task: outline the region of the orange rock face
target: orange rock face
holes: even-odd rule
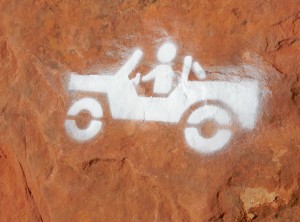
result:
[[[0,4],[0,199],[0,221],[253,221],[300,221],[300,30],[300,4],[298,0],[275,1],[243,0],[189,1],[169,0],[120,1],[88,0],[84,1],[4,0]],[[119,120],[113,117],[108,97],[95,93],[76,92],[68,90],[71,71],[82,75],[115,73],[138,47],[143,51],[143,59],[130,78],[135,78],[134,73],[140,72],[143,76],[157,65],[156,50],[166,40],[177,43],[177,55],[172,64],[177,76],[181,70],[184,57],[190,55],[203,66],[208,80],[246,78],[259,83],[257,114],[253,128],[247,130],[232,126],[233,137],[219,151],[207,153],[197,152],[188,145],[183,134],[186,122],[175,124],[151,121]],[[64,125],[71,102],[87,96],[94,98],[102,104],[103,114],[103,129],[92,139],[82,142],[70,138]],[[138,96],[151,97],[153,82],[148,82],[136,87]],[[90,120],[90,114],[80,113],[76,120],[78,127],[85,128]],[[206,124],[207,137],[215,134],[214,125]],[[243,95],[241,104],[247,105],[251,95]],[[199,81],[195,75],[190,75],[189,81]],[[244,63],[253,68],[245,72]],[[181,107],[179,98],[174,111]],[[232,96],[240,95],[238,89]]]

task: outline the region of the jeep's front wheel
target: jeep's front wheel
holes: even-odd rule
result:
[[[84,142],[91,139],[97,135],[100,131],[102,127],[102,121],[98,119],[104,116],[103,115],[103,111],[101,106],[99,102],[96,100],[92,98],[84,98],[79,100],[72,104],[72,105],[68,111],[67,116],[68,114],[69,119],[66,119],[65,124],[65,128],[69,136],[74,139],[80,142]],[[79,128],[74,118],[82,111],[88,111],[92,118],[89,123],[87,127],[83,129]]]

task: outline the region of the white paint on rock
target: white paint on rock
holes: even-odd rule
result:
[[[126,120],[153,121],[177,124],[185,112],[193,105],[200,102],[210,100],[221,102],[231,109],[236,116],[241,127],[249,130],[254,128],[256,120],[259,102],[258,98],[259,88],[257,80],[227,81],[203,81],[206,75],[199,63],[194,62],[192,66],[192,57],[189,56],[185,57],[182,72],[182,79],[172,92],[166,97],[147,97],[138,95],[134,85],[139,83],[139,75],[134,79],[130,81],[128,77],[138,65],[142,56],[142,50],[136,50],[128,60],[115,75],[90,75],[86,76],[73,73],[70,75],[69,90],[93,92],[107,94],[109,105],[113,119]],[[194,128],[188,127],[184,131],[184,135],[190,147],[202,153],[210,153],[222,149],[229,141],[232,134],[229,129],[224,129],[220,130],[211,138],[203,138]],[[174,74],[170,64],[160,64],[152,71],[141,79],[148,82],[151,78],[155,80],[154,89],[154,93],[167,93],[170,89],[169,82]],[[195,123],[200,123],[207,118],[215,119],[218,123],[225,124],[230,123],[230,118],[227,111],[216,106],[210,106],[206,105],[201,109],[192,113],[189,121]],[[160,48],[157,57],[160,62],[169,62],[173,59],[171,55],[176,54],[176,47],[167,43]],[[83,107],[88,108],[94,106],[89,111],[95,113],[94,109],[98,110],[96,116],[100,109],[95,102],[85,102],[70,108],[69,115],[78,113],[78,110]],[[83,136],[79,133],[70,133],[74,139],[82,140],[91,138],[98,133],[100,129],[94,127],[92,131],[85,131],[91,137]],[[196,75],[202,81],[189,81],[188,76],[192,68]],[[68,124],[66,128],[68,132],[73,132],[74,125]]]
[[[153,79],[154,79],[154,87],[153,92],[159,94],[165,94],[169,93],[172,87],[173,78],[175,77],[175,74],[172,68],[170,63],[174,58],[176,55],[177,50],[175,45],[171,42],[167,42],[160,47],[157,54],[157,58],[159,62],[164,63],[157,66],[150,72],[147,75],[143,76],[142,81],[149,81]]]
[[[227,112],[223,109],[214,105],[205,105],[195,110],[189,117],[187,122],[190,124],[199,124],[204,121],[208,119],[213,119],[218,123],[222,125],[230,125],[231,123],[231,119]]]
[[[86,129],[79,129],[75,121],[76,120],[72,120],[68,119],[65,122],[65,126],[66,130],[70,137],[80,142],[84,142],[91,139],[97,135],[100,131],[102,126],[102,122],[97,120],[91,120],[90,124],[89,125]]]
[[[86,110],[89,111],[94,118],[99,118],[103,116],[103,112],[101,107],[97,100],[96,100],[92,98],[83,98],[72,105],[69,110],[68,113],[69,116],[75,116],[81,112],[82,110]]]
[[[166,42],[160,47],[157,54],[157,59],[158,57],[159,62],[164,63],[169,63],[175,58],[177,51],[177,49],[174,43],[170,42]]]
[[[193,65],[193,71],[195,75],[196,75],[198,79],[202,80],[206,78],[206,74],[205,72],[198,62],[194,62]]]
[[[69,119],[70,120],[66,120],[65,125],[66,130],[70,137],[71,137],[79,141],[83,142],[92,138],[98,134],[101,129],[102,126],[102,122],[98,120],[92,120],[86,129],[82,129],[78,128],[78,127],[75,120]],[[75,102],[70,108],[68,112],[68,116],[74,116],[78,115],[81,111],[85,111],[84,110],[89,112],[93,118],[100,118],[103,116],[103,112],[101,107],[97,100],[96,100],[92,98],[84,98]]]
[[[197,151],[204,153],[211,153],[222,149],[224,145],[228,143],[230,139],[232,134],[229,129],[220,129],[210,138],[205,138],[199,134],[197,127],[187,127],[184,132],[187,142],[191,147]],[[207,105],[201,107],[197,109],[192,113],[188,119],[188,124],[197,125],[206,120],[214,120],[220,125],[224,127],[229,127],[231,124],[231,119],[228,113],[223,109],[219,107],[212,105]]]

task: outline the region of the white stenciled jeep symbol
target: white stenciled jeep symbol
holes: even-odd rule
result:
[[[202,153],[211,153],[222,149],[230,140],[234,134],[233,125],[235,122],[240,128],[249,130],[254,128],[257,114],[258,102],[258,82],[255,80],[229,81],[205,81],[206,74],[197,62],[193,62],[192,57],[188,56],[184,58],[182,71],[180,80],[175,88],[171,91],[167,97],[158,96],[154,97],[139,96],[134,85],[138,85],[140,81],[140,74],[137,74],[135,78],[130,80],[129,76],[137,67],[142,57],[143,53],[140,49],[136,49],[124,65],[114,74],[110,75],[79,75],[71,72],[68,88],[70,90],[85,92],[101,93],[107,95],[108,103],[112,118],[120,120],[145,121],[153,121],[174,124],[179,124],[184,117],[185,121],[183,129],[183,134],[188,145],[193,149]],[[89,140],[94,137],[99,133],[103,131],[103,107],[97,99],[89,97],[84,97],[74,102],[67,114],[69,118],[65,122],[65,128],[70,137],[78,141],[84,142]],[[155,78],[154,87],[154,92],[162,94],[168,93],[170,89],[170,83],[173,73],[169,63],[176,54],[176,47],[171,43],[166,43],[160,49],[158,56],[159,61],[164,64],[160,65],[147,75],[142,78],[143,82]],[[84,110],[88,111],[93,118],[85,129],[79,128],[73,118]],[[203,136],[198,126],[209,120],[213,120],[216,123],[217,131],[210,136]],[[191,69],[200,80],[194,81],[187,80]]]

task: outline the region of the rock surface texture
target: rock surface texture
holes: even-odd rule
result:
[[[54,0],[1,0],[0,5],[0,221],[62,221],[229,221],[300,221],[300,2],[296,0],[214,0],[115,0],[76,0],[72,1]],[[254,129],[250,131],[237,131],[232,140],[225,148],[212,154],[197,153],[188,147],[182,135],[182,125],[151,122],[120,121],[105,117],[104,130],[89,142],[79,143],[69,138],[64,127],[67,112],[74,98],[85,96],[68,91],[68,73],[75,72],[84,75],[118,69],[137,46],[144,51],[143,61],[139,71],[144,75],[157,64],[156,55],[157,47],[166,40],[171,40],[177,44],[179,54],[173,62],[175,70],[180,70],[184,55],[190,55],[202,64],[208,76],[226,76],[229,71],[221,67],[241,67],[244,63],[263,71],[250,77],[260,82],[260,101],[258,118]],[[146,94],[151,90],[151,86],[140,84],[139,93]],[[77,123],[86,124],[83,115]],[[102,111],[110,113],[107,104]],[[243,76],[243,71],[236,71],[236,75]]]

